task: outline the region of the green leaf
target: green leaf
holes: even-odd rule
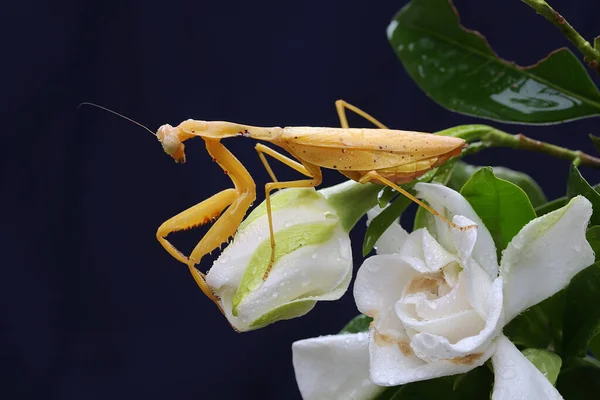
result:
[[[571,281],[566,292],[566,310],[564,318],[563,349],[563,354],[567,355],[580,356],[584,355],[588,349],[590,343],[595,336],[600,333],[600,307],[598,307],[598,299],[600,299],[600,261],[593,264],[576,275]]]
[[[533,178],[527,174],[504,167],[499,166],[497,167],[492,167],[494,174],[499,178],[510,182],[520,187],[527,195],[533,207],[536,207],[547,202],[547,199],[542,189]]]
[[[464,29],[459,23],[458,16],[451,2],[447,0],[412,0],[392,20],[387,30],[390,43],[408,73],[426,94],[443,107],[461,113],[493,120],[536,124],[561,122],[600,114],[600,93],[582,64],[572,52],[564,47],[554,52],[533,66],[523,67],[498,58],[484,37],[476,32]]]
[[[399,218],[399,217],[412,202],[410,199],[404,196],[400,195],[396,200],[387,207],[378,215],[372,219],[366,231],[362,251],[363,256],[367,256],[373,248],[376,242],[390,225]]]
[[[344,327],[340,332],[340,334],[347,333],[355,333],[364,332],[368,331],[370,323],[374,320],[372,318],[363,314],[359,314],[359,315],[355,317],[349,322]]]
[[[515,184],[496,177],[490,167],[484,167],[475,173],[463,187],[460,192],[467,200],[490,232],[499,251],[504,250],[512,238],[520,231],[523,226],[536,217],[535,212],[525,192]]]
[[[467,163],[463,161],[459,161],[455,166],[453,173],[447,185],[447,186],[456,191],[460,191],[464,185],[471,177],[474,173],[481,169],[481,166],[475,166]]]
[[[557,380],[556,387],[563,397],[568,400],[587,400],[597,398],[600,391],[600,369],[595,366],[591,363],[579,363],[580,365],[565,369],[561,372]]]
[[[467,373],[454,376],[449,376],[406,384],[399,388],[393,397],[389,398],[389,400],[468,400],[488,399],[492,390],[493,380],[493,374],[487,367],[482,366],[472,370]]]
[[[569,199],[565,196],[563,196],[550,201],[546,203],[535,208],[536,214],[538,217],[550,212],[554,211],[566,205]],[[596,185],[592,187],[597,192],[600,187],[600,185]]]
[[[554,385],[561,369],[562,361],[561,357],[555,353],[547,350],[541,349],[529,348],[522,351],[523,355]]]
[[[535,208],[536,215],[539,217],[543,215],[556,210],[565,206],[569,202],[566,196],[561,197],[548,202]]]
[[[600,335],[596,335],[591,341],[589,346],[590,350],[595,358],[596,359],[600,359]]]
[[[503,333],[516,345],[522,348],[552,348],[557,351],[561,348],[562,338],[562,331],[565,305],[566,290],[562,290],[549,298],[528,309],[516,317],[507,325],[503,328]]]
[[[496,167],[491,167],[495,176],[515,184],[525,191],[533,207],[538,207],[547,202],[547,199],[541,187],[527,174],[507,168],[498,166]],[[481,166],[476,166],[468,164],[462,161],[458,161],[455,166],[450,180],[448,182],[447,186],[455,190],[459,191],[473,174],[482,168]]]
[[[591,134],[589,136],[593,143],[597,151],[600,152],[600,138]]]
[[[433,215],[423,208],[419,207],[415,215],[413,226],[413,231],[429,226],[431,224],[434,217]]]
[[[591,226],[586,232],[586,239],[590,244],[595,254],[595,261],[600,261],[600,226]]]
[[[385,208],[387,205],[398,193],[396,190],[388,186],[385,186],[383,190],[379,193],[378,198],[378,204],[380,208]]]
[[[394,387],[389,387],[387,388],[382,392],[374,398],[371,400],[395,400],[399,397],[395,397],[397,393],[401,390],[401,386],[398,386]]]
[[[590,221],[591,225],[600,225],[600,195],[583,177],[575,164],[571,164],[567,184],[567,197],[570,199],[578,195],[583,195],[591,202],[593,209],[593,213]]]
[[[600,51],[600,36],[597,36],[594,40],[594,47],[595,49]]]

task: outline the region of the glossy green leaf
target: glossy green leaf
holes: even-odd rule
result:
[[[580,356],[585,354],[591,341],[596,335],[600,333],[600,308],[598,304],[600,297],[600,262],[597,262],[579,273],[573,278],[566,291],[566,310],[564,318],[563,345],[563,354],[576,356]]]
[[[598,393],[600,393],[600,369],[592,362],[588,362],[584,359],[579,359],[576,365],[568,368],[564,368],[561,372],[556,383],[556,387],[565,400],[588,400],[598,398]]]
[[[467,200],[490,232],[499,251],[504,250],[512,238],[520,231],[523,226],[536,217],[534,210],[525,192],[515,184],[496,177],[490,167],[485,167],[477,171],[461,189],[461,193]]]
[[[491,167],[494,174],[497,177],[513,183],[525,191],[533,207],[537,207],[547,203],[547,199],[541,187],[529,175],[522,172],[503,167]],[[473,174],[482,168],[481,166],[476,166],[468,164],[459,160],[453,170],[452,175],[447,185],[453,189],[460,191],[464,185],[470,178]]]
[[[513,319],[509,324],[504,327],[503,332],[515,345],[526,348],[552,348],[557,351],[561,348],[562,342],[562,331],[565,306],[566,290],[562,290],[549,298],[528,309]]]
[[[544,349],[529,348],[522,351],[523,355],[554,385],[561,369],[562,361],[561,357],[555,353]]]
[[[370,323],[374,320],[372,318],[363,314],[359,314],[359,315],[355,317],[349,322],[344,327],[339,333],[355,333],[364,332],[368,331]]]
[[[594,39],[594,47],[595,49],[600,51],[600,36],[599,36]]]
[[[600,137],[595,136],[591,134],[589,136],[593,143],[597,151],[600,152]]]
[[[588,74],[586,69],[573,53],[565,48],[555,51],[535,65],[523,67],[499,58],[480,34],[464,29],[459,23],[458,16],[449,0],[412,0],[392,20],[387,30],[390,43],[408,73],[426,94],[443,107],[461,113],[499,121],[537,124],[561,122],[600,114],[600,93]]]
[[[600,225],[600,195],[582,176],[576,165],[571,164],[567,184],[567,197],[570,199],[578,195],[583,195],[591,202],[593,209],[593,214],[590,220],[591,225]]]

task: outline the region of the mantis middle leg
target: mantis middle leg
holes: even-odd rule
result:
[[[272,215],[270,193],[273,190],[287,188],[314,187],[319,185],[322,181],[322,174],[320,169],[317,165],[299,163],[284,155],[260,143],[256,145],[256,149],[265,167],[270,174],[274,181],[269,183],[265,184],[265,196],[270,235],[271,253],[269,264],[263,276],[263,280],[266,280],[273,266],[275,259],[275,244]],[[281,182],[276,181],[273,173],[264,155],[268,155],[274,158],[311,179],[300,180]]]

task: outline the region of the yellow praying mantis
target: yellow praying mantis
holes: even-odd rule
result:
[[[221,309],[218,298],[206,283],[204,274],[195,267],[206,254],[226,243],[233,236],[256,197],[256,186],[252,177],[240,161],[221,143],[222,139],[241,136],[272,143],[289,153],[296,161],[260,143],[254,147],[273,182],[265,183],[265,199],[270,233],[271,255],[269,266],[263,277],[265,281],[273,265],[276,244],[273,229],[270,196],[272,190],[288,188],[317,187],[322,181],[322,167],[337,170],[347,177],[360,183],[374,182],[389,186],[406,196],[453,227],[462,230],[470,227],[459,227],[397,185],[410,182],[432,169],[441,165],[454,156],[460,155],[466,144],[464,139],[410,131],[392,130],[362,110],[342,100],[337,100],[336,107],[342,128],[302,127],[258,127],[220,121],[187,120],[175,127],[167,124],[160,127],[156,134],[164,149],[176,162],[185,162],[184,141],[196,137],[202,138],[210,155],[231,179],[235,187],[222,191],[169,219],[158,228],[156,236],[161,245],[176,259],[187,265],[200,289]],[[166,238],[170,233],[193,228],[215,220],[216,221],[187,257],[174,247]],[[270,156],[304,175],[309,179],[279,182],[269,164],[266,155]],[[346,116],[346,109],[351,110],[374,124],[380,129],[349,128]]]
[[[428,171],[445,163],[452,157],[460,155],[466,144],[464,139],[448,136],[441,136],[428,133],[390,129],[364,111],[342,100],[338,100],[335,104],[342,128],[306,127],[259,127],[221,121],[202,121],[189,119],[174,127],[167,124],[161,126],[156,133],[141,124],[113,111],[92,103],[81,103],[95,106],[120,116],[146,129],[158,138],[165,152],[178,163],[183,163],[186,159],[183,141],[200,136],[205,142],[207,152],[232,180],[234,188],[224,190],[176,215],[163,223],[156,232],[157,240],[173,257],[187,266],[202,292],[214,302],[223,314],[219,299],[205,281],[205,275],[196,268],[204,256],[228,241],[233,236],[256,197],[256,185],[251,175],[240,161],[221,143],[222,139],[242,136],[271,143],[281,148],[298,161],[282,154],[260,143],[254,147],[273,182],[265,183],[265,198],[270,234],[271,256],[269,265],[263,277],[265,281],[273,265],[276,244],[273,229],[270,195],[271,191],[279,189],[317,187],[322,181],[322,168],[334,169],[356,182],[365,184],[371,182],[389,186],[457,229],[465,230],[475,226],[459,227],[397,185],[413,181]],[[187,257],[166,239],[170,233],[197,227],[215,221]],[[270,156],[304,175],[309,179],[279,182],[269,164],[266,155]],[[355,112],[374,124],[378,129],[349,128],[345,109]]]

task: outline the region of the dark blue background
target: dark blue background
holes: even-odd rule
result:
[[[407,1],[202,2],[120,1],[12,2],[3,6],[0,30],[2,45],[1,103],[2,139],[2,275],[0,279],[0,349],[3,398],[76,399],[136,398],[157,399],[299,399],[293,373],[290,344],[295,340],[338,331],[356,312],[350,291],[339,302],[321,303],[306,317],[276,324],[260,331],[236,334],[212,303],[201,294],[185,267],[170,257],[155,240],[155,230],[165,219],[231,184],[210,160],[201,141],[187,143],[188,164],[176,166],[150,134],[124,120],[94,108],[75,109],[80,101],[98,102],[156,129],[162,123],[178,124],[183,119],[229,120],[254,125],[292,125],[339,126],[333,103],[338,97],[360,106],[393,128],[431,131],[480,120],[447,112],[425,96],[408,77],[388,44],[385,33],[388,22]],[[556,29],[519,1],[461,1],[455,2],[467,27],[482,31],[499,55],[522,64],[531,64],[567,42]],[[568,163],[548,156],[507,150],[493,150],[471,159],[472,163],[507,166],[524,170],[538,180],[551,198],[564,194]],[[507,130],[594,153],[586,134],[598,132],[598,118],[554,126],[534,127],[494,124]],[[551,3],[589,39],[599,32],[600,5],[596,0],[580,1],[555,0]],[[225,143],[249,166],[259,186],[268,180],[249,139],[237,139]],[[202,235],[203,229],[174,236],[177,243],[188,250]],[[334,171],[325,171],[325,185],[341,182],[343,177]],[[364,223],[353,234],[356,249],[360,248]],[[583,172],[592,183],[598,181],[598,172],[585,168]],[[368,126],[357,118],[350,119],[353,126]],[[278,176],[286,177],[286,168],[277,168]],[[206,271],[212,262],[207,258],[201,266]],[[357,252],[355,268],[362,262]]]

